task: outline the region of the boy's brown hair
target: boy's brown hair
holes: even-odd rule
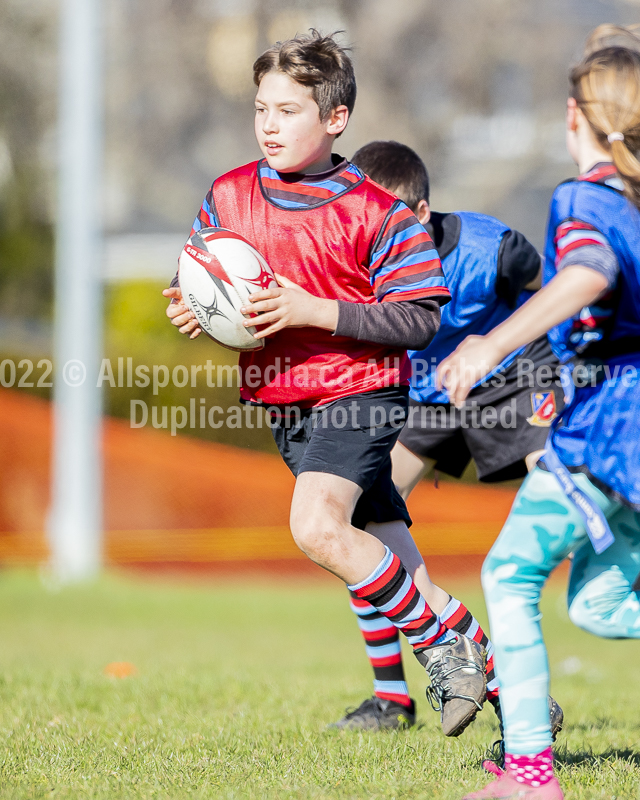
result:
[[[398,196],[415,212],[421,200],[429,201],[429,179],[427,170],[421,158],[409,147],[395,141],[385,141],[379,140],[368,143],[358,150],[350,160],[374,181]]]
[[[277,42],[260,56],[253,65],[255,86],[259,86],[261,80],[268,72],[277,71],[284,73],[294,81],[311,89],[312,96],[319,108],[320,118],[323,122],[328,119],[333,109],[345,104],[351,114],[356,100],[356,84],[353,66],[345,48],[335,41],[335,34],[324,36],[312,28],[309,35],[300,35],[282,42]]]

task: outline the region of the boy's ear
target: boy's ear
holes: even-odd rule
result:
[[[430,207],[426,200],[421,199],[418,204],[415,211],[415,214],[419,222],[423,225],[428,224],[431,214]]]
[[[338,135],[344,131],[347,125],[349,116],[349,111],[346,105],[340,105],[333,109],[327,123],[327,133],[331,135]]]

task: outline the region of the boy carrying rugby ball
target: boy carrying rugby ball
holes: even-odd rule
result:
[[[240,354],[241,375],[251,368],[252,381],[240,387],[243,402],[270,406],[273,434],[281,455],[296,477],[290,517],[291,532],[298,546],[313,561],[342,579],[355,597],[370,604],[406,636],[432,683],[427,692],[440,712],[444,733],[458,736],[473,719],[486,696],[486,650],[479,643],[447,628],[438,615],[450,601],[449,595],[430,581],[423,564],[412,576],[387,545],[411,524],[405,504],[392,483],[390,454],[407,416],[409,373],[407,349],[424,350],[439,328],[440,306],[450,299],[436,247],[413,213],[400,199],[371,181],[359,168],[332,152],[334,141],[345,129],[355,101],[356,85],[351,60],[333,37],[312,34],[277,43],[255,61],[255,133],[264,158],[226,173],[214,182],[195,221],[192,234],[205,227],[223,227],[242,235],[262,253],[276,274],[281,288],[255,292],[243,313],[256,315],[245,324],[262,326],[256,338],[269,337],[264,349]],[[182,300],[178,285],[163,292],[173,300],[166,312],[175,326],[193,339],[201,330]]]

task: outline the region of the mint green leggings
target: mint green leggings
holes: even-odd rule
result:
[[[505,730],[505,751],[515,754],[535,754],[552,745],[547,700],[549,686],[548,660],[540,626],[539,598],[541,590],[549,574],[560,562],[573,553],[568,594],[569,616],[576,625],[598,636],[610,638],[640,638],[640,601],[634,586],[640,572],[640,514],[610,500],[582,474],[573,476],[577,486],[600,506],[608,520],[616,541],[598,557],[589,541],[581,516],[566,497],[553,474],[535,468],[522,485],[506,523],[483,565],[482,580],[490,622]]]

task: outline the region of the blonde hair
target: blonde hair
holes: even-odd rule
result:
[[[600,50],[611,47],[623,47],[640,52],[640,25],[633,25],[626,27],[617,25],[610,23],[604,23],[593,30],[588,37],[585,46],[584,57],[588,56],[593,53]]]
[[[601,146],[610,150],[613,162],[624,185],[625,194],[636,207],[640,208],[640,162],[635,154],[640,150],[640,38],[638,49],[616,45],[590,52],[570,73],[571,92]],[[590,40],[597,41],[604,27],[609,35],[613,26],[601,26],[591,34]],[[624,139],[613,136],[609,139],[612,134],[622,134]]]

